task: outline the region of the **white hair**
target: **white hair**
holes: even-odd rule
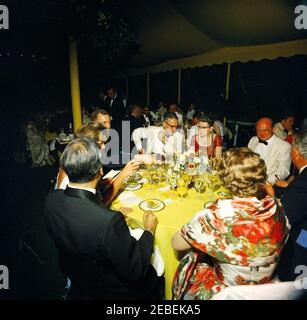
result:
[[[307,158],[307,131],[302,131],[304,132],[300,132],[296,134],[295,133],[295,138],[293,143],[293,147],[295,147],[301,154],[306,160]]]

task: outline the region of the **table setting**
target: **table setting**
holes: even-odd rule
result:
[[[171,239],[175,232],[185,224],[199,211],[211,203],[219,198],[231,198],[229,191],[224,188],[218,176],[215,163],[206,158],[202,158],[198,157],[192,153],[186,153],[166,161],[157,157],[147,157],[145,164],[141,165],[139,170],[127,178],[118,197],[112,204],[112,209],[117,210],[121,207],[129,207],[133,210],[126,217],[128,225],[132,228],[143,228],[143,212],[149,210],[155,213],[159,221],[155,236],[155,243],[159,248],[165,264],[165,278],[166,298],[171,300],[171,283],[179,261],[171,246]]]

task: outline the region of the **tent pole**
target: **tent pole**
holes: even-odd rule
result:
[[[70,77],[71,95],[72,107],[73,119],[74,129],[74,133],[82,124],[81,106],[80,93],[79,78],[78,63],[78,56],[77,45],[76,41],[71,38],[69,40],[69,59]]]
[[[229,96],[229,89],[230,79],[231,63],[228,63],[227,66],[227,70],[226,85],[226,100],[228,100]]]
[[[147,73],[147,106],[149,106],[150,100],[150,75],[151,74]]]
[[[179,105],[181,102],[181,68],[179,68],[178,71],[178,96],[177,101]]]

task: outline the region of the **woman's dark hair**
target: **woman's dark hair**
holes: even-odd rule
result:
[[[98,145],[94,139],[85,137],[83,137],[74,140],[67,145],[61,157],[60,161],[60,165],[68,177],[70,182],[80,183],[84,183],[92,181],[97,175],[102,167],[101,151]]]
[[[199,119],[198,117],[198,121],[200,122],[204,122],[208,123],[210,127],[212,127],[214,123],[214,121],[210,118],[202,115]]]
[[[292,110],[288,109],[285,110],[284,109],[281,115],[280,120],[285,120],[291,117],[295,117],[294,112]]]

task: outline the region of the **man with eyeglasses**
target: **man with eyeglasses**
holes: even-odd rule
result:
[[[151,153],[163,155],[172,155],[182,153],[183,149],[183,140],[184,142],[183,134],[178,129],[178,121],[177,116],[173,113],[166,113],[161,127],[151,126],[144,128],[139,128],[133,131],[132,136],[134,143],[139,154],[151,154]]]

